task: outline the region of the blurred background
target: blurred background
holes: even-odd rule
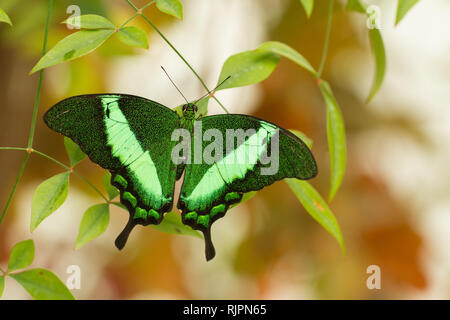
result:
[[[191,237],[165,234],[150,227],[137,227],[124,250],[119,252],[112,243],[127,221],[129,214],[118,208],[112,208],[110,225],[105,233],[79,250],[73,249],[82,215],[89,206],[101,202],[101,198],[75,176],[71,177],[69,196],[63,206],[47,219],[31,235],[29,227],[33,192],[40,182],[62,171],[61,167],[33,155],[0,230],[0,267],[6,267],[10,249],[19,241],[31,238],[36,242],[36,256],[32,266],[49,268],[65,282],[69,265],[78,265],[81,270],[81,289],[71,291],[77,299],[444,299],[450,299],[450,125],[450,2],[444,0],[420,1],[395,28],[396,1],[369,1],[381,7],[381,25],[388,61],[386,76],[382,88],[372,102],[365,104],[373,76],[374,66],[368,39],[365,16],[345,11],[345,1],[336,1],[328,58],[323,77],[330,82],[343,113],[346,124],[348,155],[347,170],[343,185],[330,205],[340,224],[347,250],[345,257],[334,238],[309,216],[283,181],[267,187],[246,203],[233,209],[212,228],[217,255],[211,262],[205,262],[203,240]],[[161,13],[152,5],[145,12],[201,75],[210,88],[215,85],[223,63],[231,54],[252,49],[267,40],[282,41],[299,51],[317,68],[320,61],[325,33],[328,1],[316,1],[312,16],[308,20],[299,0],[184,0],[184,19],[178,20]],[[34,147],[68,164],[62,137],[48,129],[42,121],[42,114],[59,100],[78,94],[109,92],[129,93],[152,99],[172,108],[184,102],[160,69],[162,64],[190,101],[206,93],[200,83],[161,38],[140,18],[129,23],[148,31],[150,50],[130,49],[113,37],[93,53],[76,60],[46,69],[41,99]],[[261,84],[218,92],[217,96],[232,112],[250,114],[272,121],[285,128],[301,130],[314,141],[312,150],[318,162],[319,175],[311,182],[325,198],[328,193],[330,176],[324,103],[313,76],[283,58],[274,73]],[[0,146],[26,146],[38,75],[27,75],[40,56],[47,6],[47,1],[0,0],[0,6],[10,15],[14,27],[0,24]],[[117,25],[123,22],[135,12],[124,0],[61,1],[56,1],[51,20],[49,47],[72,32],[59,22],[67,18],[66,8],[72,4],[80,5],[82,14],[94,13],[106,16]],[[0,204],[3,209],[25,153],[0,150]],[[76,169],[101,189],[104,170],[85,159]],[[11,279],[7,279],[2,299],[29,299],[29,295]],[[381,270],[381,290],[368,290],[366,268],[377,264]],[[210,101],[210,114],[222,112],[215,102]],[[135,0],[138,8],[147,2]]]

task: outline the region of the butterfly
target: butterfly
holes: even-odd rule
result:
[[[317,165],[308,147],[296,135],[270,122],[252,116],[239,114],[225,114],[201,116],[195,103],[188,103],[182,106],[181,114],[156,102],[137,96],[122,94],[92,94],[71,97],[61,101],[49,109],[43,118],[49,128],[72,139],[93,162],[110,171],[112,185],[120,190],[120,202],[129,210],[129,221],[114,243],[119,250],[123,248],[132,229],[137,225],[160,224],[165,214],[173,209],[175,182],[184,177],[177,204],[184,224],[204,234],[206,259],[210,261],[216,254],[211,238],[211,225],[226,214],[229,207],[239,203],[245,193],[258,190],[284,178],[310,179],[317,175]]]

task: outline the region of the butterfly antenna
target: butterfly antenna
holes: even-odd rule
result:
[[[177,90],[188,104],[189,104],[188,100],[186,98],[180,90],[176,85],[167,72],[164,68],[165,67],[161,66],[162,69],[165,73],[171,82]]]
[[[210,91],[203,96],[197,100],[196,100],[194,104],[197,104],[198,100],[199,101],[208,95],[214,94],[215,91],[224,83],[229,79],[232,77],[230,76],[229,76],[226,78],[211,91]]]

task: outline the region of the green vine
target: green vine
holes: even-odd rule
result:
[[[320,79],[322,75],[325,64],[327,57],[328,48],[329,44],[330,36],[331,32],[332,18],[334,4],[334,0],[329,0],[329,8],[328,12],[327,25],[325,39],[322,56],[321,58],[320,65],[318,70],[317,77]]]

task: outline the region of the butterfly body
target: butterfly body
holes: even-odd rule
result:
[[[116,247],[123,248],[134,225],[160,224],[165,213],[172,210],[175,182],[185,174],[177,205],[181,213],[183,223],[203,232],[206,246],[205,252],[208,261],[215,255],[210,233],[211,225],[226,214],[231,205],[239,203],[245,193],[260,189],[276,181],[289,177],[308,180],[317,174],[317,168],[312,154],[302,141],[290,132],[262,119],[244,115],[220,115],[201,117],[195,104],[189,103],[182,107],[182,115],[158,103],[141,97],[119,94],[98,94],[72,97],[55,104],[44,116],[45,123],[52,129],[72,139],[93,161],[111,172],[111,182],[120,192],[120,202],[126,206],[130,214],[129,222],[116,240]]]

